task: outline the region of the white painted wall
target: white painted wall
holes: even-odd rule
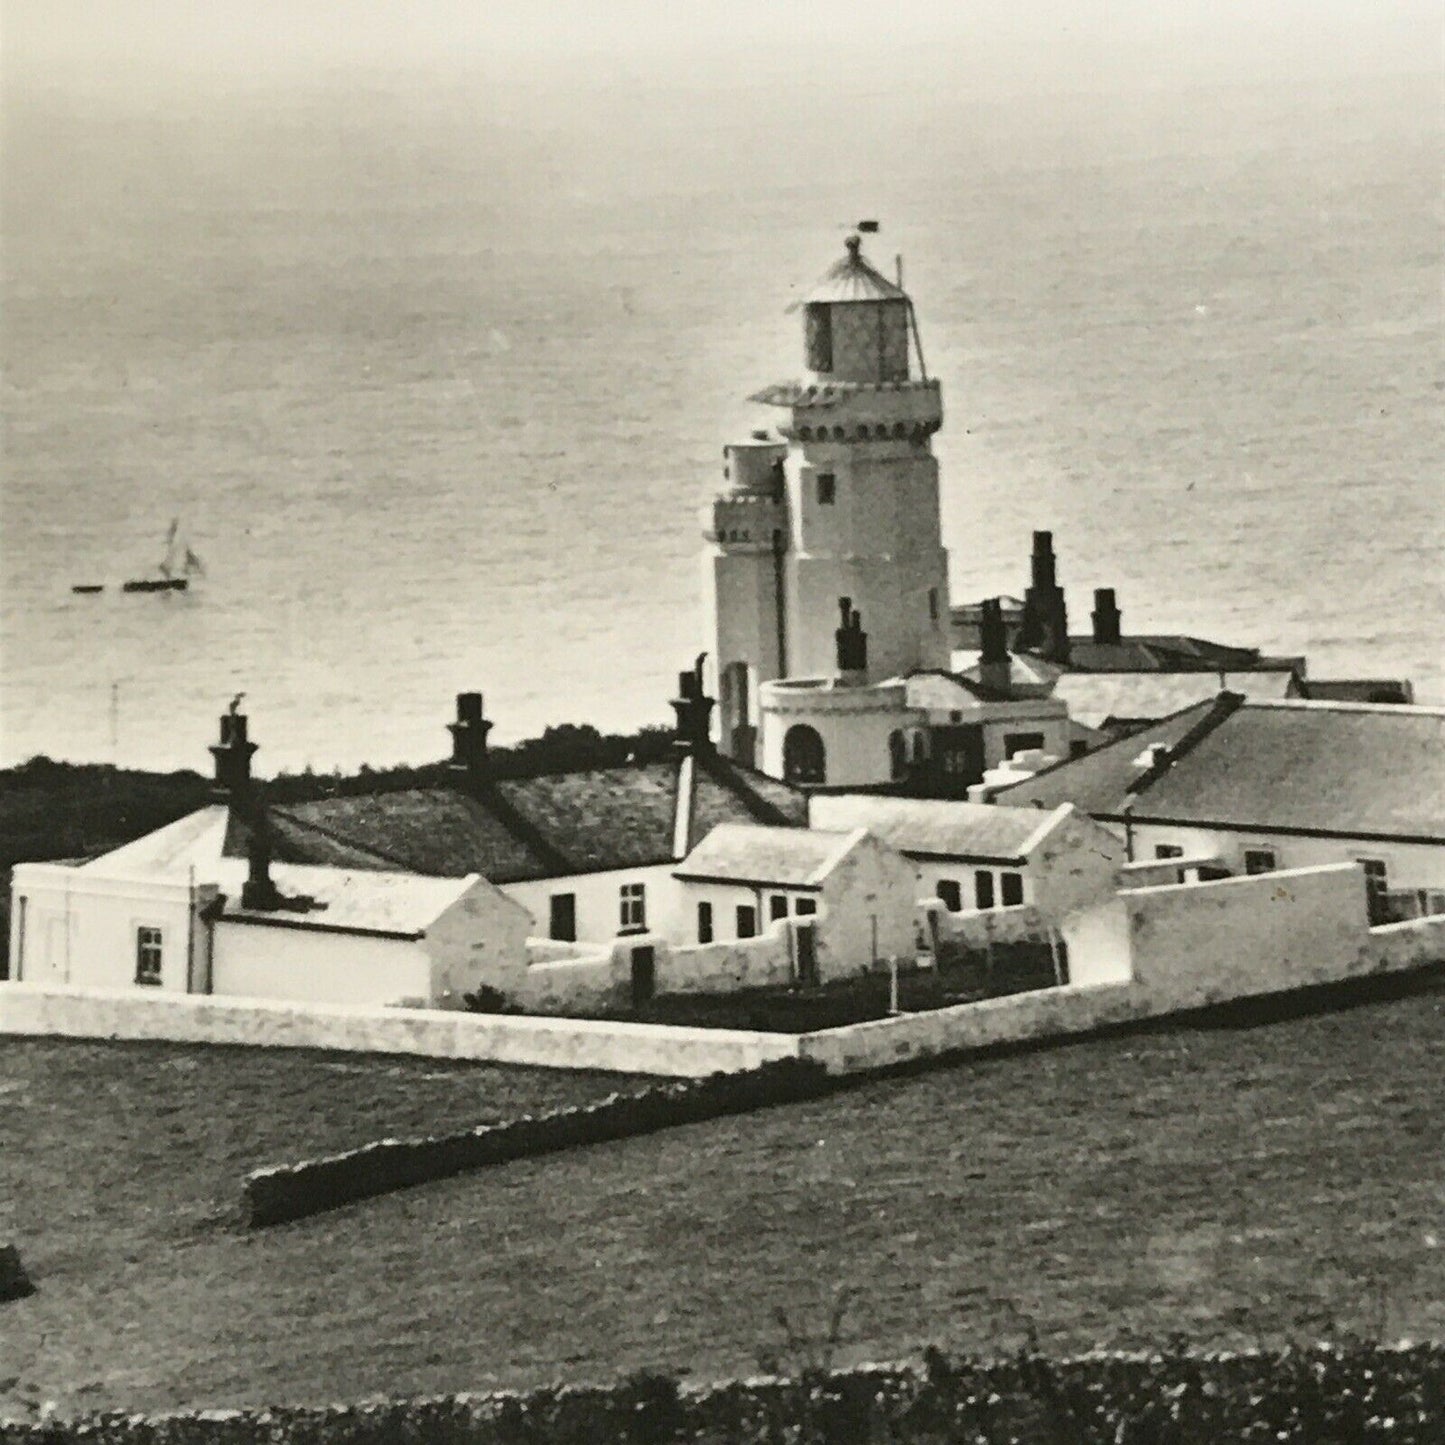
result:
[[[922,715],[906,708],[906,688],[901,684],[861,687],[772,684],[760,688],[761,769],[773,777],[784,777],[784,747],[787,730],[798,723],[813,727],[820,735],[826,749],[827,786],[859,786],[888,780],[891,775],[890,735],[897,729],[905,730],[922,723]]]
[[[796,1037],[751,1031],[671,1027],[605,1020],[473,1014],[451,1010],[392,1009],[187,995],[153,990],[104,991],[38,987],[0,983],[0,1035],[141,1039],[272,1047],[301,1047],[685,1077],[755,1068],[769,1060],[797,1056]]]
[[[824,880],[822,896],[823,917],[817,931],[819,977],[824,981],[868,971],[874,960],[894,959],[911,963],[916,955],[915,911],[917,890],[915,866],[900,853],[866,833]]]
[[[678,911],[680,904],[677,882],[672,876],[673,863],[500,885],[501,891],[522,905],[531,917],[529,936],[547,938],[550,919],[550,899],[553,894],[572,893],[576,896],[578,941],[611,942],[620,932],[620,890],[623,884],[643,883],[646,889],[647,929],[673,936],[693,936],[675,931],[686,926]]]
[[[533,924],[526,907],[481,878],[427,927],[421,946],[431,965],[426,996],[433,1006],[463,1007],[463,996],[485,984],[512,995],[520,988],[528,966],[527,940]]]
[[[1335,863],[1351,863],[1364,858],[1379,858],[1387,863],[1387,884],[1390,889],[1445,889],[1445,845],[1382,843],[1352,838],[1321,838],[1271,834],[1266,830],[1252,833],[1139,823],[1133,827],[1135,860],[1153,859],[1156,844],[1172,844],[1184,847],[1186,856],[1217,857],[1234,872],[1244,872],[1244,850],[1256,847],[1274,848],[1280,869],[1308,868]]]
[[[104,988],[124,988],[136,986],[138,929],[159,927],[162,939],[160,991],[181,992],[206,989],[210,967],[210,933],[200,914],[217,895],[215,885],[197,884],[193,889],[189,879],[119,876],[49,864],[27,863],[16,866],[12,878],[10,964],[12,977],[22,981]]]
[[[308,928],[295,928],[223,918],[215,926],[213,992],[218,996],[325,1004],[385,1006],[405,1002],[424,1004],[430,1000],[432,962],[420,940],[404,940]]]

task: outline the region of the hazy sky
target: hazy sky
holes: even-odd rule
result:
[[[136,68],[219,69],[257,75],[349,64],[470,65],[519,56],[536,66],[571,65],[590,55],[627,59],[686,83],[691,65],[702,78],[714,67],[757,65],[775,74],[786,59],[850,51],[858,60],[915,50],[921,67],[955,65],[970,82],[1006,90],[1035,85],[1084,89],[1115,83],[1307,77],[1364,71],[1428,69],[1441,61],[1441,24],[1438,0],[1012,0],[897,0],[885,5],[873,0],[521,0],[0,0],[6,68],[26,72],[78,61],[122,81]]]

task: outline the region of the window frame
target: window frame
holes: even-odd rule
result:
[[[796,898],[794,911],[795,917],[815,917],[818,912],[817,900],[811,897],[805,897]]]
[[[164,951],[164,929],[158,925],[137,924],[136,929],[136,957],[135,982],[138,986],[159,987],[163,981]]]
[[[769,924],[789,917],[789,900],[787,894],[774,893],[769,895],[768,904],[768,920]]]
[[[815,495],[817,506],[832,506],[836,505],[837,488],[836,483],[836,473],[832,471],[815,473]]]
[[[1017,870],[1002,870],[999,875],[999,894],[1000,906],[1004,908],[1024,906],[1025,899],[1024,876],[1022,872]],[[1011,893],[1017,896],[1011,898]]]
[[[936,881],[935,894],[950,913],[958,913],[962,911],[962,885],[961,880],[948,878],[941,878]]]
[[[619,893],[619,905],[620,933],[640,933],[647,931],[646,912],[646,885],[643,881],[620,884]]]
[[[697,903],[697,936],[699,944],[705,944],[712,943],[715,939],[713,908],[711,901],[703,900]]]
[[[1258,876],[1279,871],[1279,856],[1276,848],[1265,845],[1243,848],[1243,865],[1246,876]],[[1256,866],[1257,861],[1268,858],[1268,863],[1262,866]]]
[[[1045,751],[1046,739],[1044,732],[1034,731],[1030,732],[1005,733],[1003,738],[1004,760],[1011,759],[1020,753],[1034,750]]]
[[[737,930],[737,936],[740,940],[758,936],[758,929],[757,908],[751,904],[738,904],[736,908],[735,918]]]

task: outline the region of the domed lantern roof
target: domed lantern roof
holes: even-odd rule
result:
[[[890,281],[872,266],[861,253],[861,237],[851,234],[846,241],[846,255],[832,266],[803,300],[805,304],[816,303],[845,303],[891,301],[907,301],[907,295],[901,287]]]

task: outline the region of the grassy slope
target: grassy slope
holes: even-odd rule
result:
[[[604,1375],[653,1363],[718,1375],[755,1368],[757,1352],[780,1343],[777,1306],[805,1328],[820,1324],[840,1283],[863,1290],[848,1316],[843,1357],[895,1357],[930,1341],[965,1350],[1016,1342],[1019,1313],[1036,1320],[1047,1344],[1072,1348],[1187,1331],[1202,1344],[1317,1332],[1320,1313],[1367,1330],[1445,1337],[1445,1218],[1445,1160],[1439,1147],[1439,1079],[1445,1075],[1445,991],[1262,1028],[1165,1031],[968,1064],[909,1079],[874,1082],[824,1100],[469,1175],[251,1237],[225,1229],[197,1199],[229,1198],[229,1178],[283,1142],[301,1096],[268,1083],[273,1056],[229,1054],[213,1082],[201,1054],[159,1071],[152,1051],[80,1045],[6,1046],[7,1112],[22,1133],[0,1153],[0,1199],[20,1189],[16,1240],[39,1267],[41,1294],[0,1314],[0,1333],[34,1345],[30,1373],[59,1398],[79,1406],[330,1399]],[[366,1103],[382,1087],[396,1098],[418,1086],[366,1072],[346,1075],[345,1106],[392,1118],[395,1104]],[[209,1128],[190,1110],[219,1089]]]

